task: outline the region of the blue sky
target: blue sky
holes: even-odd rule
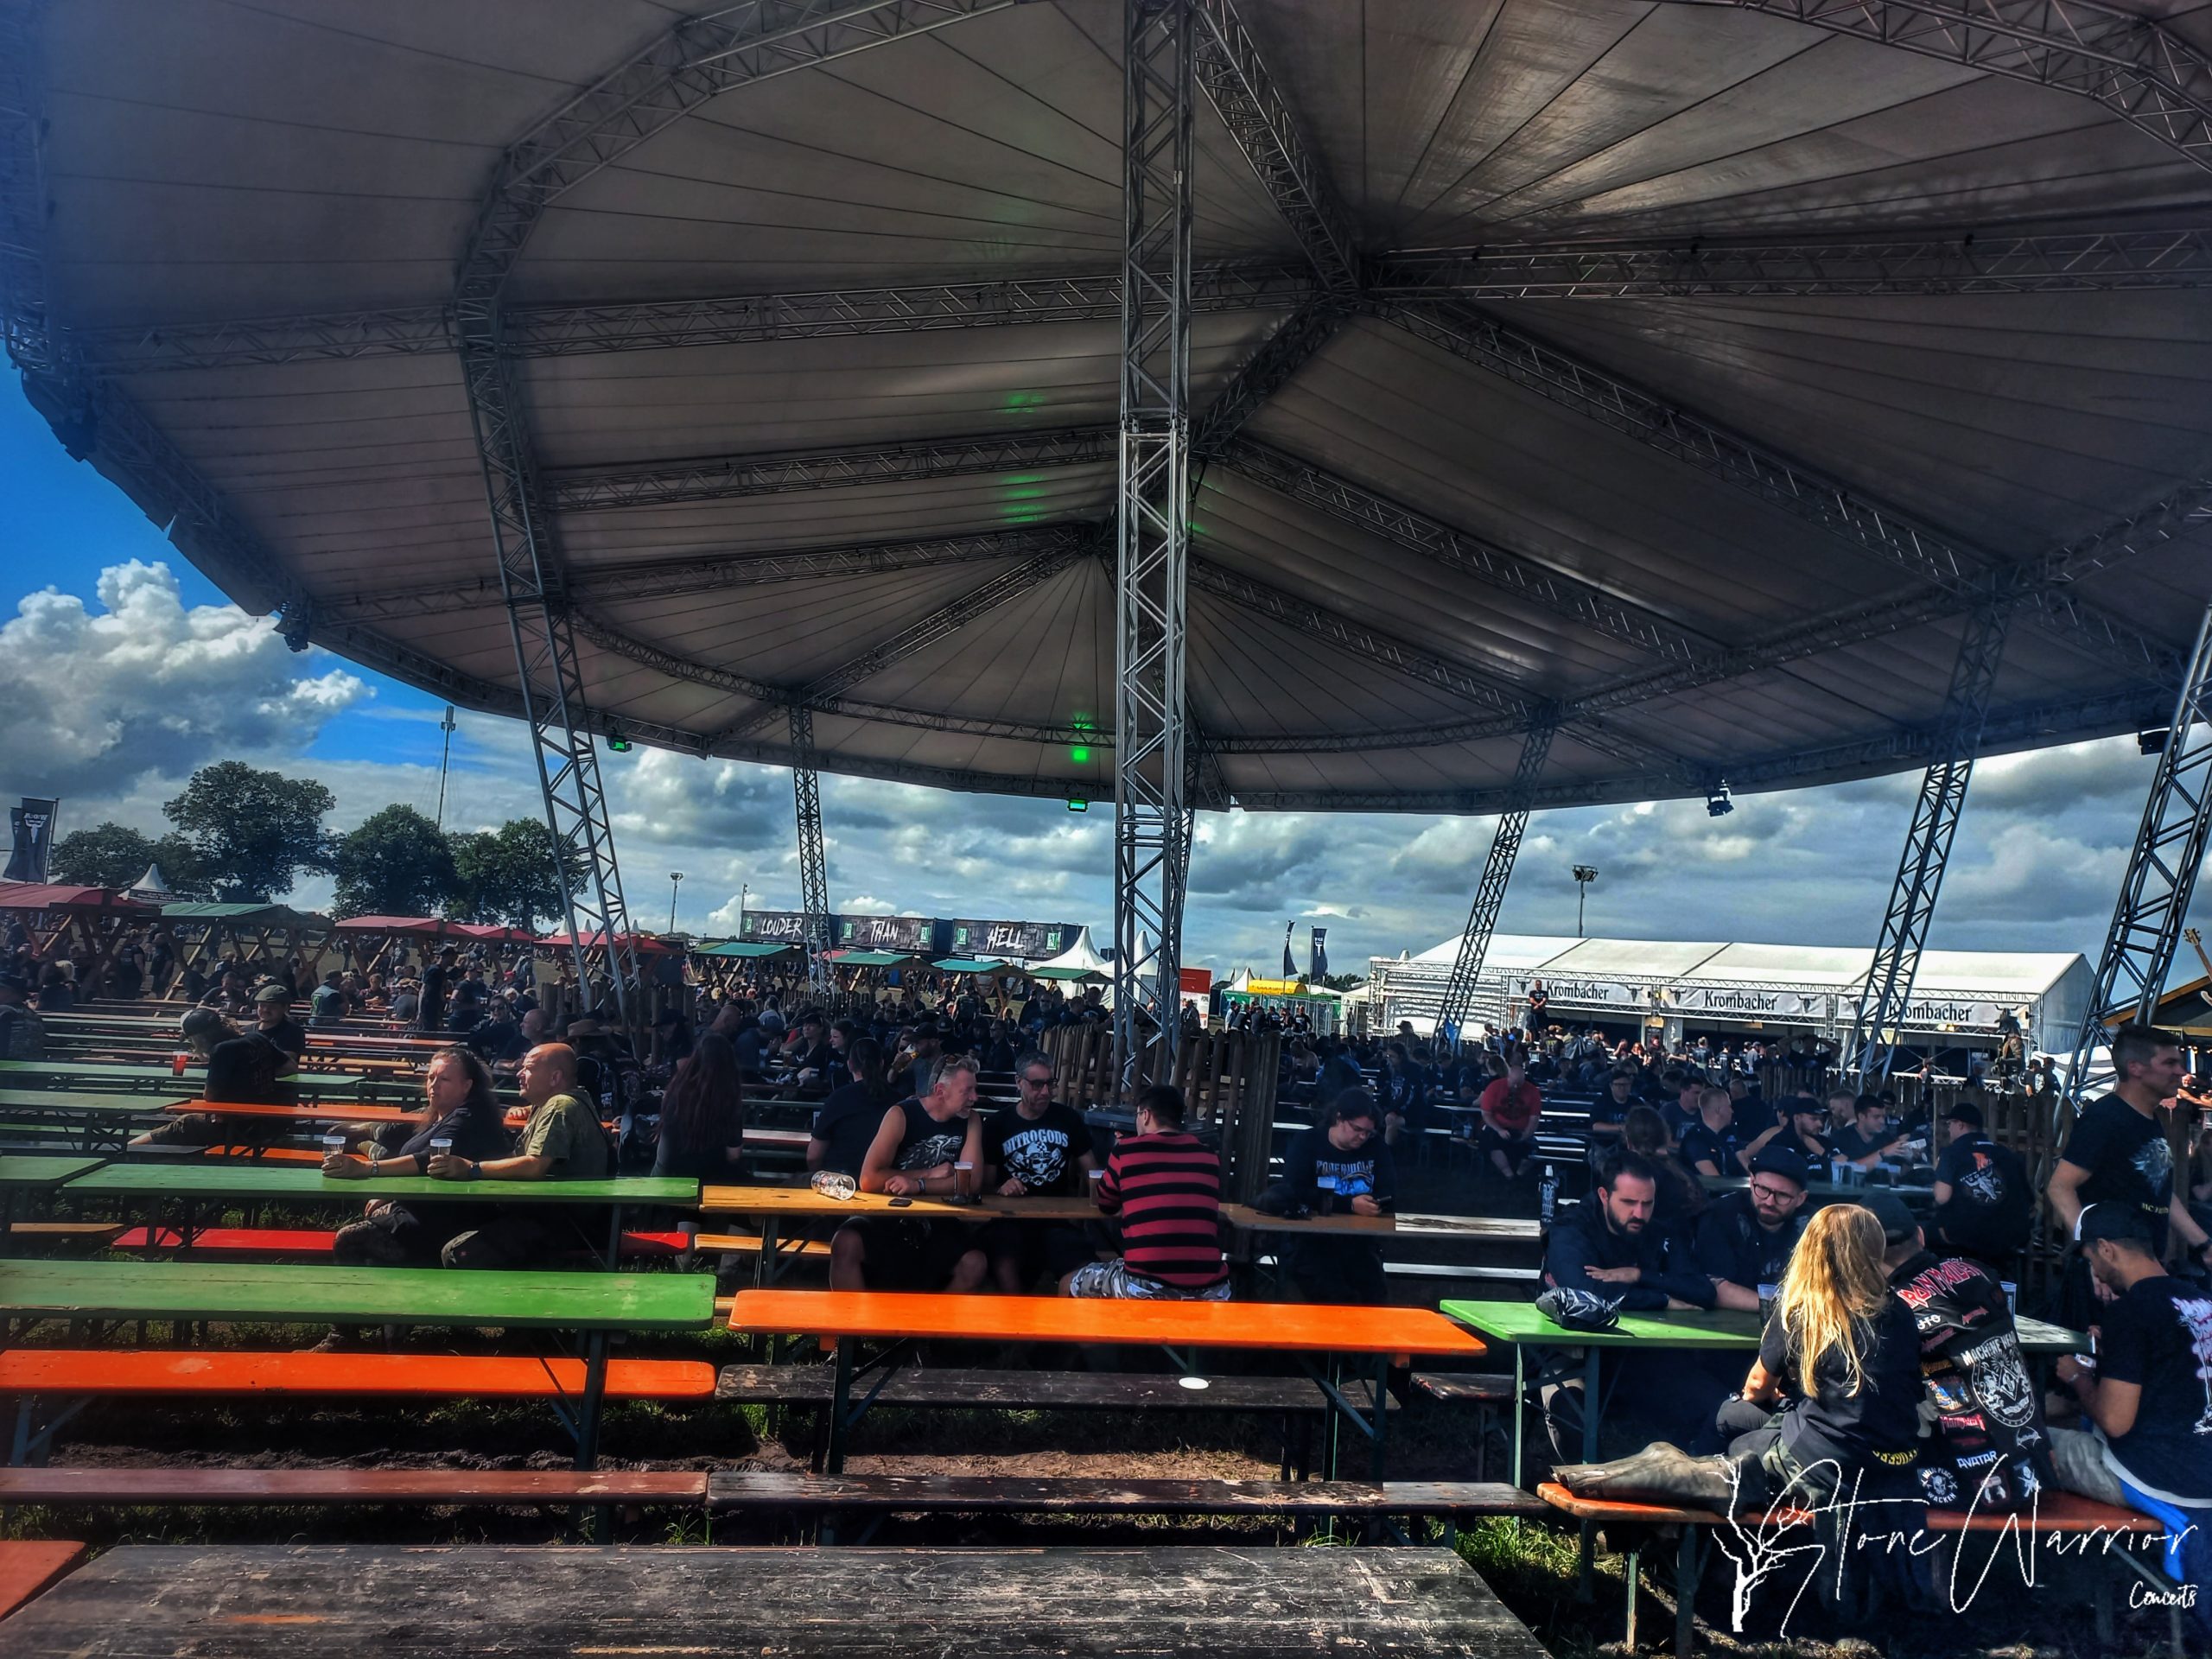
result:
[[[10,377],[0,401],[0,795],[60,792],[63,833],[108,817],[157,831],[160,806],[195,766],[232,756],[324,780],[339,798],[331,826],[342,830],[394,799],[434,808],[442,702],[319,650],[294,656],[181,558],[118,490],[63,454]],[[1903,777],[1739,799],[1736,813],[1714,821],[1694,801],[1576,810],[1534,820],[1500,925],[1522,933],[1574,931],[1573,863],[1597,864],[1588,931],[1624,937],[1870,945],[1894,871],[1916,779]],[[1222,968],[1274,963],[1287,920],[1327,925],[1335,966],[1427,947],[1459,931],[1492,829],[1489,819],[1233,813],[1203,817],[1192,871],[1185,958]],[[1110,915],[1110,811],[1070,816],[1059,804],[952,794],[867,780],[824,779],[833,905],[840,909],[1091,923],[1103,935]],[[1950,948],[2096,951],[2151,773],[2130,739],[1985,762],[1978,770],[1931,943]],[[664,923],[671,870],[684,871],[680,923],[694,929],[730,925],[743,887],[755,906],[797,903],[789,774],[778,769],[643,751],[605,761],[620,856],[636,914]],[[464,714],[455,741],[448,824],[473,828],[538,810],[528,752],[514,723]],[[294,896],[306,905],[327,898],[327,885],[310,884]]]

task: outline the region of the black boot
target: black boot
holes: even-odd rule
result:
[[[1734,1502],[1737,1486],[1735,1465],[1726,1457],[1693,1458],[1672,1444],[1661,1441],[1628,1457],[1605,1463],[1561,1465],[1554,1470],[1554,1478],[1578,1497],[1611,1500],[1669,1502],[1684,1506],[1727,1508]]]

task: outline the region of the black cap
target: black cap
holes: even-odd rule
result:
[[[2134,1207],[2123,1203],[2108,1201],[2092,1204],[2082,1210],[2077,1221],[2075,1236],[2077,1242],[2086,1243],[2100,1241],[2132,1241],[2149,1249],[2152,1241],[2148,1220]]]
[[[1821,1101],[1810,1096],[1800,1095],[1789,1097],[1781,1103],[1785,1115],[1792,1116],[1826,1116],[1826,1107]]]
[[[1913,1240],[1918,1230],[1919,1223],[1908,1205],[1893,1192],[1874,1188],[1856,1200],[1875,1215],[1883,1226],[1886,1245],[1895,1245]]]
[[[1808,1171],[1806,1160],[1799,1152],[1789,1147],[1778,1144],[1770,1144],[1757,1155],[1751,1166],[1752,1174],[1764,1173],[1780,1175],[1802,1187],[1808,1184]]]
[[[1961,1100],[1953,1104],[1943,1115],[1947,1121],[1960,1122],[1974,1128],[1984,1127],[1984,1116],[1979,1108],[1970,1102]]]

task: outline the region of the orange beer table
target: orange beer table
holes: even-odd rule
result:
[[[762,1242],[755,1262],[755,1288],[770,1287],[798,1257],[807,1238],[804,1223],[826,1219],[844,1220],[874,1215],[954,1220],[976,1224],[1002,1218],[1042,1222],[1081,1223],[1097,1218],[1101,1212],[1089,1198],[1009,1197],[988,1192],[965,1205],[924,1196],[898,1202],[881,1193],[856,1192],[851,1198],[833,1198],[806,1185],[708,1185],[702,1190],[702,1212],[746,1217],[757,1229]],[[795,1137],[804,1145],[807,1131],[770,1131]],[[797,1223],[786,1238],[785,1223]]]
[[[740,1292],[734,1300],[728,1328],[743,1334],[816,1336],[835,1344],[836,1363],[825,1471],[842,1472],[845,1437],[917,1339],[1158,1345],[1197,1386],[1195,1356],[1201,1350],[1241,1350],[1288,1355],[1320,1385],[1330,1406],[1321,1478],[1337,1479],[1341,1429],[1348,1427],[1370,1441],[1372,1478],[1384,1478],[1389,1370],[1418,1355],[1480,1357],[1485,1345],[1469,1332],[1431,1310],[1382,1306],[756,1289]],[[1371,1364],[1370,1404],[1363,1408],[1343,1389],[1349,1364]],[[893,1344],[866,1364],[856,1363],[856,1349],[863,1340]],[[881,1373],[855,1407],[851,1394],[856,1379]]]

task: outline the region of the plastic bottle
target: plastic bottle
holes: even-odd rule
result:
[[[1547,1164],[1543,1167],[1539,1190],[1541,1219],[1547,1224],[1553,1220],[1556,1205],[1559,1189],[1559,1180],[1554,1166]]]

